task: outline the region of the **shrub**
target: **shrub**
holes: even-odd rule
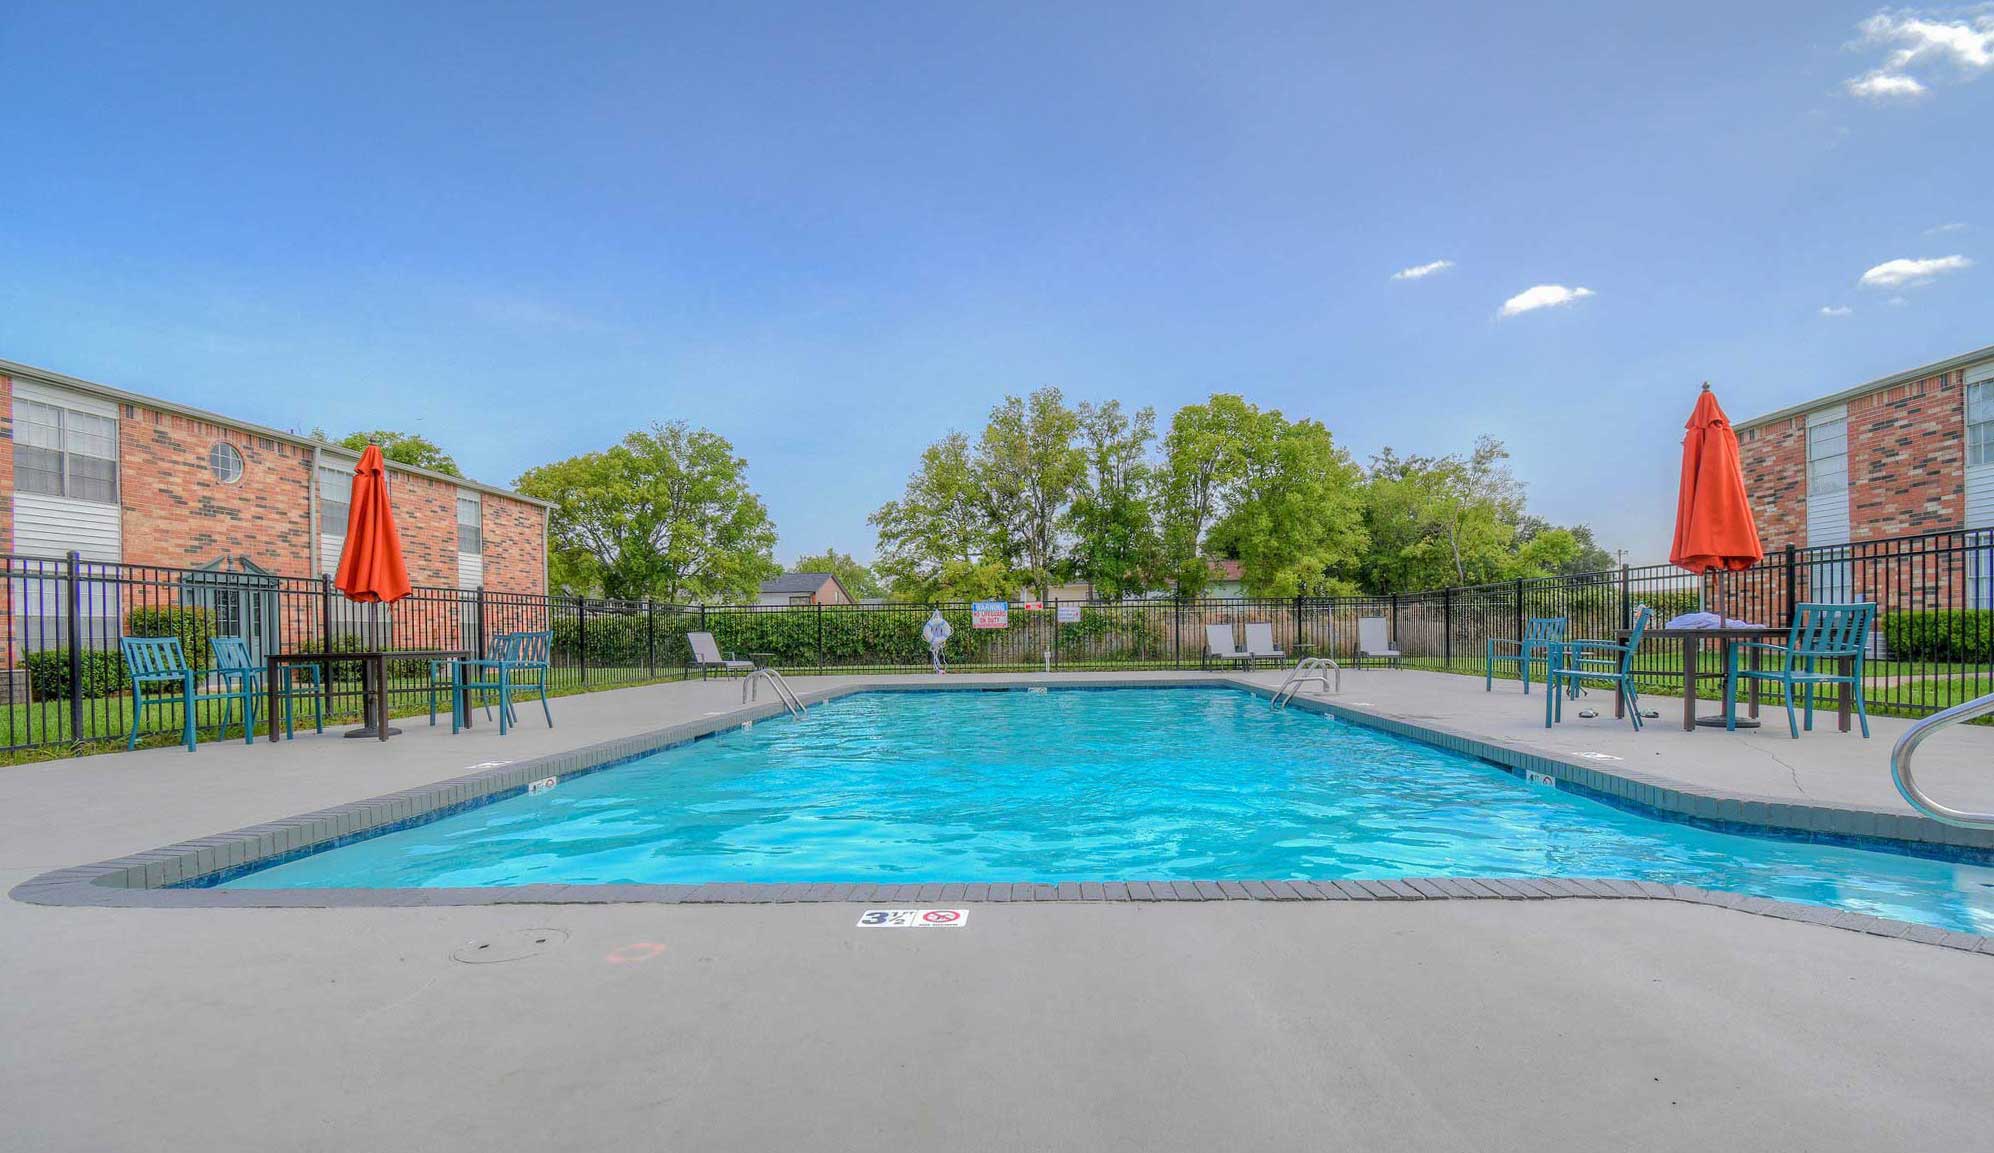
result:
[[[137,637],[179,637],[186,660],[193,669],[204,669],[211,666],[212,637],[214,632],[212,613],[204,608],[189,606],[135,607],[126,616],[126,635]]]
[[[24,659],[33,693],[40,700],[69,700],[71,693],[69,649],[30,652]],[[88,650],[82,653],[81,668],[84,699],[94,699],[119,693],[128,686],[122,655],[116,651]]]
[[[1889,659],[1916,661],[1968,662],[1985,660],[1994,647],[1994,610],[1948,610],[1893,612],[1882,613],[1882,632]]]

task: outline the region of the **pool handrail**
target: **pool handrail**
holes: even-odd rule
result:
[[[1307,657],[1302,659],[1284,680],[1272,698],[1273,703],[1282,708],[1299,692],[1302,685],[1311,681],[1320,683],[1325,691],[1340,693],[1340,665],[1329,657]],[[1331,688],[1330,671],[1334,673],[1334,689]]]
[[[800,718],[807,716],[807,708],[778,670],[767,667],[759,667],[752,670],[744,679],[742,689],[742,703],[746,704],[758,699],[758,686],[761,681],[766,680],[771,684],[780,702],[792,716]]]
[[[1956,809],[1932,799],[1916,783],[1912,769],[1913,756],[1922,742],[1941,729],[1994,712],[1994,692],[1948,708],[1917,721],[1894,744],[1890,757],[1893,781],[1901,797],[1915,809],[1934,820],[1955,827],[1975,829],[1994,829],[1994,813]]]

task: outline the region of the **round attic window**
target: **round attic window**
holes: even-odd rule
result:
[[[218,442],[210,449],[209,462],[211,471],[217,480],[225,484],[234,484],[240,480],[244,471],[244,462],[238,448],[226,442]]]

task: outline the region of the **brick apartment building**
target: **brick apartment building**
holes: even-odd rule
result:
[[[356,453],[311,439],[0,359],[0,554],[58,559],[74,549],[86,561],[279,577],[310,577],[334,571],[343,545]],[[390,462],[390,499],[412,581],[418,585],[540,595],[546,591],[547,504],[507,490]],[[40,621],[24,629],[23,615],[47,617],[46,596],[18,574],[31,570],[17,561],[8,590],[9,655],[35,646],[20,639],[48,632]],[[85,614],[110,624],[120,614],[119,594],[111,582],[89,582]]]
[[[1812,554],[1821,562],[1810,566],[1811,593],[1817,599],[1863,598],[1896,602],[1883,607],[1903,607],[1907,592],[1932,605],[1994,606],[1994,457],[1994,347],[1987,347],[1854,386],[1840,392],[1737,423],[1742,466],[1761,536],[1769,546],[1850,547],[1847,553]],[[1916,581],[1919,587],[1884,596],[1865,575],[1863,544],[1892,536],[1988,529],[1987,545],[1952,549]]]

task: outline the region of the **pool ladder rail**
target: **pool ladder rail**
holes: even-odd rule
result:
[[[1302,659],[1284,680],[1272,699],[1274,704],[1282,708],[1300,692],[1302,686],[1312,682],[1320,684],[1324,691],[1340,693],[1340,666],[1332,659],[1324,657],[1308,657]],[[1332,673],[1334,677],[1334,688],[1331,681]]]
[[[779,701],[792,716],[802,718],[807,717],[807,708],[777,669],[765,667],[758,667],[750,672],[744,680],[742,691],[742,703],[746,704],[758,699],[759,685],[764,680],[770,683]]]
[[[1994,829],[1994,814],[1956,809],[1933,800],[1916,783],[1912,769],[1913,756],[1922,742],[1941,729],[1994,712],[1994,692],[1941,711],[1918,721],[1898,739],[1891,752],[1890,758],[1893,781],[1904,800],[1925,815],[1939,822],[1956,827],[1976,829]]]

